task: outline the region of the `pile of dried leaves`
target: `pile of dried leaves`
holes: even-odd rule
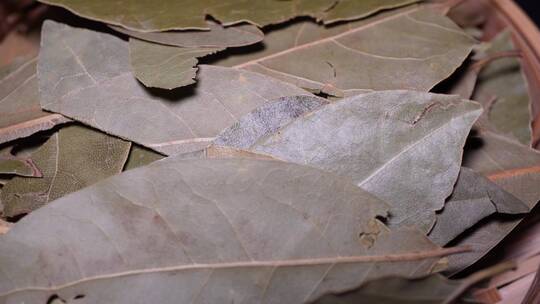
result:
[[[508,30],[489,41],[479,42],[483,32],[474,19],[450,10],[455,1],[377,0],[246,0],[119,1],[41,0],[88,19],[44,21],[38,58],[20,58],[0,69],[0,207],[4,234],[0,236],[0,303],[441,303],[478,301],[470,287],[512,266],[502,264],[461,279],[446,279],[471,266],[501,241],[540,200],[540,154],[530,148],[532,139],[529,90]]]

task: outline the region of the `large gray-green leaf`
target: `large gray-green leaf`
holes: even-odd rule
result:
[[[293,303],[301,303],[318,297],[325,292],[351,289],[367,280],[389,275],[416,276],[428,273],[441,256],[457,250],[442,250],[418,232],[411,230],[390,231],[375,218],[386,214],[387,205],[344,179],[316,169],[278,161],[247,159],[187,160],[171,157],[140,168],[131,170],[59,199],[24,218],[6,234],[0,237],[0,258],[2,265],[0,276],[0,302],[15,303],[44,303],[54,294],[69,301],[80,295],[89,303]]]
[[[12,147],[7,147],[0,150],[0,175],[15,175],[31,177],[40,177],[43,175],[39,169],[30,158],[26,157],[20,157],[16,156],[11,153]]]
[[[322,107],[309,114],[297,119],[270,136],[261,139],[251,147],[254,151],[292,162],[314,166],[350,178],[359,186],[392,205],[390,223],[394,225],[415,225],[427,234],[435,220],[435,211],[442,208],[445,200],[451,193],[460,169],[463,145],[471,127],[481,112],[480,105],[457,97],[410,91],[382,91],[349,98]]]
[[[156,32],[146,33],[128,30],[118,26],[111,26],[114,30],[138,39],[157,43],[167,45],[182,47],[236,47],[250,45],[261,41],[264,37],[264,33],[254,26],[243,24],[226,28],[214,22],[206,21],[210,31],[180,31]]]
[[[429,238],[435,243],[443,246],[474,225],[484,218],[494,213],[509,214],[514,214],[527,213],[530,207],[511,194],[505,191],[485,177],[468,168],[462,167],[453,192],[446,203],[442,212],[437,215],[437,220],[435,225],[429,234]]]
[[[449,280],[444,276],[437,274],[414,279],[399,277],[390,277],[371,281],[364,284],[357,289],[342,294],[334,295],[326,295],[314,302],[314,304],[421,304],[438,304],[461,303],[468,303],[468,301],[458,302],[469,289],[475,285],[489,278],[506,271],[510,270],[514,265],[510,263],[504,263],[475,273],[464,279],[458,280]]]
[[[463,165],[471,168],[486,177],[506,191],[519,199],[532,209],[540,199],[540,153],[522,145],[518,142],[501,135],[479,127],[477,131],[471,138],[465,153]],[[494,217],[488,221],[472,229],[469,233],[461,237],[457,245],[471,245],[474,250],[470,252],[457,255],[450,258],[450,267],[449,272],[457,272],[472,264],[484,255],[504,238],[519,222],[520,218]]]
[[[60,123],[68,121],[68,119],[58,114],[49,113],[42,111],[39,103],[38,88],[38,83],[36,77],[36,57],[23,63],[16,63],[12,69],[8,67],[0,80],[0,143],[7,142],[19,138],[25,137],[39,131],[49,129]]]
[[[326,99],[310,96],[293,96],[289,97],[284,97],[270,103],[265,104],[240,118],[237,122],[219,134],[212,144],[219,146],[226,146],[241,149],[249,149],[262,137],[273,134],[280,128],[302,115],[310,112],[328,103]]]
[[[522,72],[520,59],[514,58],[502,58],[490,62],[479,74],[477,83],[473,98],[474,99],[486,105],[486,114],[491,124],[500,132],[511,135],[527,146],[531,144],[531,107],[527,81]],[[481,53],[476,56],[479,60],[502,52],[515,50],[511,37],[510,31],[504,31],[495,38]]]
[[[0,195],[0,200],[4,207],[4,215],[10,217],[30,212],[53,200],[85,187],[114,174],[121,172],[128,155],[130,143],[78,125],[71,125],[61,129],[56,133],[41,147],[32,154],[32,159],[43,174],[42,178],[15,177],[5,184]]]
[[[435,85],[449,76],[459,67],[470,52],[475,41],[464,32],[448,18],[430,10],[416,8],[404,10],[398,13],[388,14],[374,21],[368,20],[348,30],[343,31],[344,27],[334,30],[336,34],[317,39],[303,44],[297,41],[303,37],[300,27],[294,40],[294,47],[287,48],[275,53],[236,65],[235,67],[256,71],[287,81],[306,89],[338,96],[348,95],[359,90],[373,90],[406,89],[428,91]]]
[[[189,47],[189,48],[170,46],[153,43],[131,38],[129,44],[130,61],[134,74],[145,86],[166,89],[171,89],[195,83],[197,58],[206,56],[224,49],[215,47]]]
[[[91,19],[117,25],[140,32],[149,32],[180,29],[208,29],[205,16],[211,16],[222,24],[227,25],[246,22],[261,26],[283,22],[298,16],[316,16],[332,6],[337,0],[297,0],[285,1],[267,0],[257,1],[235,0],[167,0],[151,2],[136,0],[118,1],[102,1],[96,0],[92,1],[78,0],[39,0],[42,2],[63,7],[81,16]]]
[[[200,67],[198,85],[173,91],[167,95],[161,95],[145,88],[132,76],[129,61],[128,43],[114,36],[82,29],[77,29],[48,20],[43,25],[42,46],[38,68],[40,92],[42,97],[41,104],[44,109],[60,113],[111,134],[130,140],[157,151],[167,154],[195,151],[205,147],[225,128],[234,123],[238,118],[270,100],[286,96],[309,94],[299,88],[259,74],[227,68],[204,66]]]

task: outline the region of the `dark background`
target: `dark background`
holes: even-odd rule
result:
[[[540,26],[540,0],[518,0],[516,1],[530,17],[536,24]]]

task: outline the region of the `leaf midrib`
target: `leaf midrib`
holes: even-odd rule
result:
[[[244,262],[203,263],[197,264],[185,264],[177,266],[162,267],[134,270],[102,275],[98,275],[74,281],[61,285],[46,287],[31,287],[16,289],[0,295],[0,298],[9,296],[16,293],[27,291],[45,291],[58,290],[92,281],[108,279],[151,273],[155,273],[175,271],[186,271],[198,269],[217,269],[240,268],[263,267],[288,267],[313,266],[329,264],[362,263],[390,262],[411,261],[433,258],[442,257],[458,253],[467,252],[471,250],[467,245],[461,247],[439,248],[431,250],[384,255],[372,255],[323,258],[316,258],[285,260],[250,261]]]

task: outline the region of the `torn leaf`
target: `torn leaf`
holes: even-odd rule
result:
[[[129,40],[129,47],[130,61],[134,74],[146,87],[168,89],[169,90],[195,83],[196,72],[197,58],[202,57],[223,50],[223,48],[218,48],[190,47],[188,48],[162,45],[131,38]]]
[[[131,0],[121,2],[72,0],[39,0],[42,2],[63,7],[83,17],[116,25],[135,31],[146,32],[187,29],[208,29],[205,16],[211,16],[224,25],[228,25],[246,22],[259,26],[263,26],[283,22],[298,16],[313,16],[332,6],[337,0],[319,0],[265,1],[227,0],[185,0],[181,1],[169,0],[154,2]]]

